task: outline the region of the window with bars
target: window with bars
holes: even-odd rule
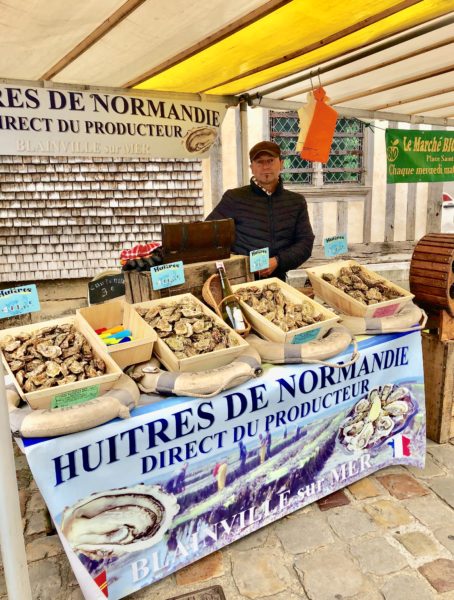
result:
[[[323,182],[323,185],[338,184],[363,184],[364,166],[363,142],[364,138],[364,123],[354,118],[338,118],[329,159],[326,164],[314,163],[302,159],[295,150],[299,131],[299,120],[296,112],[280,112],[270,111],[270,139],[274,141],[280,146],[284,161],[284,168],[282,172],[283,181],[307,185],[315,185]]]

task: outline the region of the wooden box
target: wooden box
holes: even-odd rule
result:
[[[319,322],[286,332],[244,302],[240,301],[242,308],[253,328],[263,337],[268,340],[280,343],[304,343],[319,338],[338,321],[339,317],[331,311],[289,285],[276,278],[269,278],[249,283],[245,283],[232,286],[233,291],[235,292],[242,288],[253,286],[261,288],[268,284],[278,284],[284,296],[292,303],[297,304],[308,303],[312,305],[317,312],[323,314],[324,320]]]
[[[157,338],[155,331],[150,327],[128,303],[121,301],[112,301],[105,304],[101,304],[79,309],[77,313],[85,320],[93,335],[92,338],[103,350],[107,351],[121,369],[131,365],[146,361],[151,358],[154,344]],[[119,325],[132,332],[133,341],[110,346],[105,345],[94,330],[104,327],[108,329]]]
[[[442,341],[434,334],[423,332],[422,336],[426,413],[426,419],[427,437],[438,443],[448,442],[450,438],[454,438],[454,340],[448,341]]]
[[[191,294],[181,294],[165,299],[154,300],[133,305],[133,309],[142,308],[147,308],[158,305],[167,304],[180,301],[189,298],[196,301],[200,305],[203,312],[208,315],[219,325],[229,330],[234,338],[238,340],[238,345],[228,348],[214,351],[183,359],[178,359],[175,354],[162,339],[158,336],[154,348],[154,353],[165,367],[170,371],[175,371],[186,372],[208,370],[226,365],[233,361],[248,345],[238,334],[228,327],[224,321],[199,300]]]
[[[181,260],[185,263],[219,260],[230,257],[230,250],[235,238],[235,226],[233,218],[209,221],[200,221],[188,223],[183,222],[162,224],[162,246],[164,263],[169,263]]]
[[[191,293],[202,300],[202,290],[204,282],[212,275],[217,272],[216,265],[216,261],[209,261],[184,265],[185,284],[166,289],[154,291],[151,286],[151,276],[149,271],[141,272],[124,272],[125,282],[126,298],[127,302],[133,304],[184,293]],[[227,275],[232,284],[248,281],[252,281],[253,277],[249,270],[249,257],[245,256],[235,255],[229,258],[223,259]]]
[[[32,409],[46,409],[51,408],[53,399],[64,400],[63,395],[70,400],[78,396],[87,400],[94,398],[108,391],[116,380],[121,376],[122,372],[118,366],[106,352],[102,352],[92,341],[91,334],[87,323],[77,315],[3,330],[0,333],[0,340],[8,335],[14,336],[20,333],[28,333],[59,324],[69,323],[74,324],[77,330],[82,333],[92,347],[95,355],[102,359],[106,366],[106,372],[102,376],[89,378],[84,380],[30,392],[24,392],[10,369],[2,351],[2,360],[6,370],[11,377],[19,395],[29,404]]]
[[[414,298],[413,294],[395,284],[384,279],[377,274],[357,262],[352,260],[330,262],[325,265],[305,269],[311,281],[315,294],[329,304],[335,307],[344,314],[363,317],[374,318],[379,318],[393,315],[399,311],[403,306]],[[401,294],[401,297],[394,299],[385,301],[370,305],[366,305],[350,296],[341,290],[333,286],[322,278],[322,274],[329,273],[337,277],[342,267],[349,267],[353,265],[357,265],[361,267],[371,279],[378,281],[385,281],[387,285]]]

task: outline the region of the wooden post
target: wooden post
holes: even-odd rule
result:
[[[422,337],[422,343],[424,366],[425,398],[426,406],[426,418],[427,436],[432,440],[439,443],[447,443],[454,433],[453,395],[454,387],[454,341],[441,341],[436,335],[423,332]]]

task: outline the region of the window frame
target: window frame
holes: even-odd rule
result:
[[[292,181],[284,177],[284,181],[287,186],[310,189],[318,188],[322,188],[326,190],[333,189],[364,188],[367,184],[368,176],[366,165],[368,164],[368,145],[369,141],[367,128],[367,124],[353,117],[339,117],[342,119],[354,121],[358,121],[361,125],[359,133],[353,136],[347,132],[338,132],[334,137],[338,139],[343,138],[353,138],[362,140],[360,144],[360,149],[355,153],[360,155],[360,162],[359,167],[352,170],[338,167],[328,167],[320,162],[308,163],[310,167],[294,170],[284,169],[283,174],[290,173],[307,172],[311,174],[310,182],[304,182]],[[278,111],[269,109],[268,120],[268,127],[269,139],[273,141],[280,137],[291,137],[297,139],[297,134],[285,131],[277,132],[273,126],[273,119],[281,118],[298,119],[297,111]],[[358,173],[358,179],[353,181],[342,181],[326,182],[326,174],[337,172],[349,172]],[[284,158],[297,155],[284,150],[283,153]],[[356,154],[347,151],[343,155]],[[334,156],[339,156],[343,154],[335,152]]]

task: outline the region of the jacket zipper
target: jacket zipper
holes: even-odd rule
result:
[[[273,254],[274,256],[275,238],[275,224],[273,216],[273,196],[271,195],[269,196],[268,197],[268,210],[270,222],[270,230],[271,234],[272,248],[270,248],[270,258]]]

